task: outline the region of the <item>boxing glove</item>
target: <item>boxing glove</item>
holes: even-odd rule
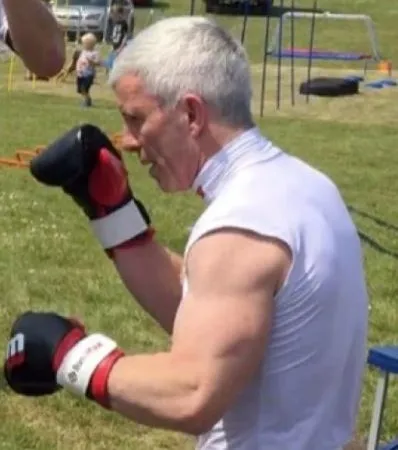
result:
[[[120,154],[114,147],[109,139],[98,127],[89,124],[85,124],[73,128],[63,135],[30,161],[30,171],[34,178],[45,185],[61,187],[82,209],[88,217],[94,233],[104,249],[109,250],[122,247],[128,247],[152,237],[154,231],[152,227],[149,215],[143,204],[135,198],[129,185],[127,172]]]
[[[124,355],[115,342],[102,334],[94,334],[87,336],[83,326],[79,323],[51,312],[33,312],[29,311],[18,317],[12,326],[4,366],[4,374],[6,382],[13,391],[23,396],[41,396],[53,394],[63,388],[74,394],[81,395],[95,401],[105,408],[109,408],[107,385],[109,375],[116,361]]]

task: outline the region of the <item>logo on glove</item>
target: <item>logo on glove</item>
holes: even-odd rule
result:
[[[18,333],[8,342],[7,355],[7,368],[10,370],[15,367],[19,366],[23,364],[25,360],[25,338],[22,333]]]
[[[95,344],[90,347],[87,348],[85,352],[72,366],[72,371],[68,372],[67,377],[69,382],[73,384],[77,383],[78,379],[78,374],[86,360],[92,354],[103,347],[103,343],[101,342],[96,342]]]

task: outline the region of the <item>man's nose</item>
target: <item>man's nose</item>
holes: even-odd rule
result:
[[[121,143],[123,150],[130,152],[139,152],[139,151],[141,147],[139,140],[129,131],[128,130],[124,130],[122,136]]]

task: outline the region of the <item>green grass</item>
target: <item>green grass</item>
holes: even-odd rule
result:
[[[110,261],[105,257],[89,231],[85,219],[72,202],[57,190],[42,187],[33,181],[25,169],[0,169],[0,341],[5,345],[10,324],[17,314],[29,308],[76,315],[84,319],[89,330],[99,330],[110,335],[128,350],[149,352],[167,347],[167,338],[150,318],[138,308],[121,283]],[[395,195],[398,191],[396,133],[398,121],[397,92],[394,88],[364,94],[355,99],[313,100],[307,106],[302,100],[294,109],[289,106],[290,99],[285,89],[283,109],[276,113],[274,106],[275,89],[271,87],[266,106],[266,118],[257,120],[261,129],[287,151],[301,157],[330,175],[339,185],[362,235],[371,304],[369,346],[378,343],[398,343],[398,315],[397,310],[398,232],[392,225],[398,223],[398,203]],[[5,389],[0,392],[0,449],[14,450],[89,449],[171,449],[182,450],[192,448],[192,440],[176,433],[153,430],[133,424],[88,402],[63,393],[50,398],[32,399],[19,398]],[[90,110],[81,110],[71,82],[61,85],[38,83],[36,87],[22,81],[22,66],[16,62],[13,93],[6,93],[8,63],[0,66],[0,155],[13,155],[15,150],[47,143],[75,124],[90,120],[112,134],[122,127],[110,92],[98,85],[94,91],[97,106]],[[191,194],[168,196],[161,194],[133,157],[127,157],[135,193],[148,205],[161,242],[180,252],[187,238],[187,228],[202,210],[201,202]],[[369,13],[375,21],[382,51],[394,61],[398,61],[398,31],[396,24],[398,9],[391,0],[321,1],[320,6],[336,11]],[[332,31],[319,21],[316,39],[332,48],[351,48],[366,50],[365,35],[352,28],[330,23]],[[258,89],[258,65],[261,61],[263,23],[261,19],[249,19],[247,46],[253,69],[254,86]],[[367,370],[357,432],[365,437],[368,429],[375,385],[375,372]],[[398,393],[397,383],[392,382],[384,438],[392,438],[398,429],[398,405],[393,402]],[[174,0],[166,15],[188,13],[189,7],[181,0]],[[241,19],[224,17],[217,19],[239,36]],[[324,66],[321,71],[354,71],[348,67]],[[148,12],[140,10],[138,16],[142,28]],[[255,111],[258,112],[258,90],[256,90]],[[304,78],[304,72],[298,70],[298,79]]]

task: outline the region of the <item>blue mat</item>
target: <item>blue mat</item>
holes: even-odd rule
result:
[[[312,52],[308,49],[284,49],[279,52],[275,51],[271,53],[272,56],[286,58],[290,57],[302,59],[308,59],[311,57],[312,59],[329,60],[343,60],[348,61],[361,60],[365,60],[372,59],[372,56],[366,54],[347,52],[341,52],[322,50],[312,50]]]

